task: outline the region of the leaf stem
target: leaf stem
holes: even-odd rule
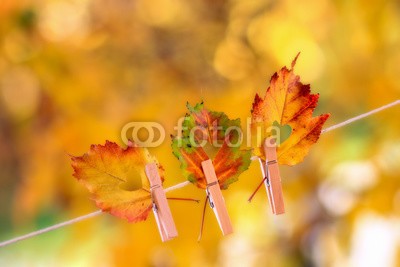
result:
[[[267,178],[268,177],[264,177],[259,184],[255,190],[250,197],[249,196],[248,202],[251,202],[254,197],[258,191],[264,183]]]
[[[200,200],[191,198],[183,198],[171,197],[167,197],[168,200],[175,200],[186,201],[190,201],[198,203],[200,202]]]
[[[208,200],[209,202],[209,195],[207,195],[204,203],[202,217],[200,228],[199,235],[197,241],[200,242],[203,234],[204,224],[205,220],[205,216],[207,205]]]

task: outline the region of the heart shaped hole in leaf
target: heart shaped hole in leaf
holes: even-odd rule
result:
[[[279,124],[279,122],[275,121],[274,120],[272,127],[272,136],[274,136],[276,137],[277,145],[279,145],[281,144],[289,138],[292,132],[292,130],[291,126],[287,124],[283,125]]]
[[[126,182],[125,182],[120,185],[120,188],[127,191],[133,191],[141,189],[143,187],[142,182],[142,176],[139,170],[135,168],[131,168],[126,174]]]
[[[220,148],[221,147],[216,147],[209,143],[206,143],[203,147],[204,150],[211,160],[213,160],[217,154]]]

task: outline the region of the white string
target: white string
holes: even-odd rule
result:
[[[59,228],[79,222],[99,215],[104,213],[101,211],[103,210],[99,210],[82,216],[80,216],[70,220],[53,225],[30,233],[2,242],[0,242],[0,247],[3,247],[17,242],[23,240],[42,234],[48,232],[55,230]],[[167,192],[175,190],[186,186],[190,184],[189,180],[184,182],[180,183],[165,189],[164,191]]]
[[[73,219],[60,223],[32,232],[28,234],[11,239],[0,243],[0,247],[3,247],[19,241],[27,239],[47,232],[52,231],[59,228],[76,223],[99,215],[103,213],[101,212],[103,211],[100,210],[93,212]]]
[[[25,235],[14,238],[0,243],[0,248],[17,242],[23,240],[42,234],[48,232],[55,230],[59,228],[79,222],[99,215],[103,213],[100,209],[97,211],[93,212],[73,219],[53,225],[30,233]],[[329,127],[321,131],[321,134],[331,131],[352,123],[363,118],[367,117],[371,115],[400,104],[400,100],[396,100],[396,101],[378,108],[349,119],[345,121]],[[180,183],[165,189],[165,192],[169,192],[186,186],[190,184],[189,180],[184,182]]]
[[[355,117],[349,119],[345,121],[329,127],[321,131],[321,134],[324,133],[331,131],[344,126],[352,123],[356,121],[364,118],[379,112],[392,107],[396,105],[400,104],[400,100],[396,100],[396,101],[370,111],[366,113],[361,114]]]
[[[181,183],[180,183],[173,186],[169,187],[163,190],[166,192],[166,193],[172,191],[186,186],[192,183],[190,181],[186,181]]]

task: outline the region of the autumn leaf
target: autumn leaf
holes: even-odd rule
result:
[[[267,90],[264,98],[261,98],[257,93],[253,102],[251,131],[252,133],[252,144],[254,148],[254,154],[265,160],[264,154],[261,148],[265,138],[274,134],[272,132],[274,121],[284,128],[287,124],[291,129],[291,133],[289,137],[277,147],[278,162],[281,164],[294,165],[302,161],[307,154],[311,146],[318,140],[323,125],[331,114],[324,114],[313,118],[313,112],[317,105],[319,96],[318,94],[310,94],[310,84],[301,84],[299,76],[294,73],[293,69],[299,54],[293,61],[290,70],[284,67],[278,72],[273,75],[270,82],[270,86]]]
[[[230,120],[225,113],[206,110],[202,102],[193,107],[189,104],[186,105],[190,113],[185,116],[182,125],[182,130],[178,135],[172,138],[172,145],[173,153],[180,161],[184,177],[202,189],[206,188],[206,180],[201,166],[201,162],[209,159],[212,159],[221,189],[227,189],[230,184],[238,180],[239,175],[249,167],[251,154],[251,150],[241,150],[240,146],[242,135],[240,124],[240,119]]]
[[[72,164],[74,171],[74,176],[88,189],[97,205],[103,212],[108,212],[115,216],[126,219],[130,222],[138,222],[146,219],[152,207],[152,202],[150,192],[150,185],[145,172],[145,164],[153,162],[157,162],[155,158],[151,156],[146,148],[140,147],[129,146],[125,149],[121,148],[115,143],[107,141],[105,145],[92,145],[89,151],[80,157],[71,156]],[[158,165],[160,174],[162,181],[164,180],[162,167]]]

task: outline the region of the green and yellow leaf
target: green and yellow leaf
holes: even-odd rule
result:
[[[189,113],[185,117],[182,126],[182,133],[172,139],[172,144],[173,154],[179,159],[184,177],[199,187],[204,189],[206,186],[206,181],[201,166],[201,162],[211,158],[218,178],[219,184],[222,189],[227,189],[230,184],[238,180],[239,175],[249,167],[250,163],[251,151],[240,149],[242,134],[239,119],[231,120],[224,113],[206,110],[203,103],[199,103],[193,107],[187,103]]]

